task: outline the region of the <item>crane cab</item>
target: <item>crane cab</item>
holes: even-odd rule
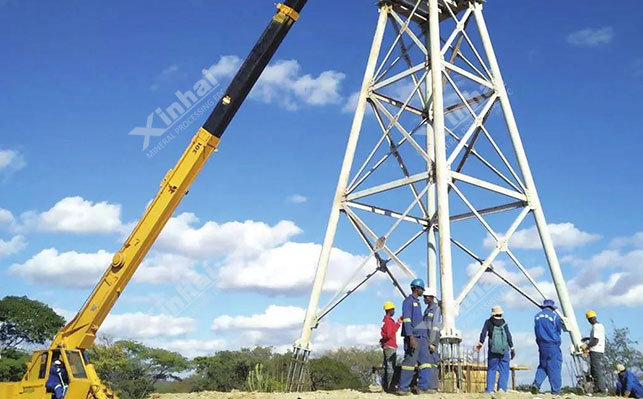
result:
[[[67,387],[66,399],[80,399],[91,398],[96,391],[101,388],[94,382],[98,380],[93,366],[89,364],[83,353],[79,350],[70,350],[61,348],[33,352],[32,361],[27,364],[27,371],[21,381],[17,382],[0,384],[0,397],[10,399],[50,399],[55,396],[51,392],[47,392],[46,384],[53,362],[58,359],[63,363],[67,376],[65,383]]]

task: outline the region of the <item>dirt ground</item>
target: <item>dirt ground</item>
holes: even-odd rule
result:
[[[396,398],[397,396],[384,393],[366,393],[349,390],[342,390],[338,391],[322,391],[302,393],[256,393],[238,392],[234,393],[204,392],[184,394],[164,394],[158,395],[158,399],[217,399],[221,398],[226,399],[389,399]],[[548,394],[533,395],[522,392],[511,391],[504,393],[491,395],[485,394],[450,394],[442,393],[406,396],[410,398],[443,399],[548,399],[552,399],[552,395]],[[559,396],[557,398],[588,399],[592,397],[587,397],[570,394]]]

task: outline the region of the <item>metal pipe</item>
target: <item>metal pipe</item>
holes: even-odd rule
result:
[[[426,150],[429,160],[426,164],[429,176],[427,183],[429,187],[426,200],[426,207],[428,214],[427,219],[429,226],[426,232],[427,236],[427,279],[428,287],[430,292],[437,293],[437,271],[436,232],[433,221],[436,211],[436,196],[435,173],[434,165],[435,163],[435,145],[432,125],[427,120],[426,127]],[[424,109],[427,115],[429,115],[430,109],[429,100],[432,94],[431,86],[429,81],[431,62],[429,52],[425,57],[426,78],[425,83],[425,100]],[[430,46],[429,35],[425,35],[425,45],[428,50]]]
[[[371,86],[385,30],[389,7],[384,6],[379,9],[379,17],[372,45],[352,126],[341,170],[330,216],[318,264],[304,323],[300,337],[294,346],[309,350],[311,330],[316,323],[317,310],[338,223],[341,206],[347,185],[352,164],[367,104],[367,96]]]
[[[502,109],[505,116],[505,120],[512,142],[519,166],[525,181],[529,203],[533,210],[536,224],[549,266],[562,309],[566,319],[566,324],[569,330],[571,339],[576,351],[580,351],[581,335],[564,279],[541,204],[536,189],[534,180],[530,169],[510,102],[482,12],[482,5],[477,3],[473,6],[475,18],[497,92],[498,92]]]
[[[379,268],[374,271],[368,274],[353,288],[347,291],[338,299],[334,303],[332,302],[323,310],[319,314],[316,318],[318,322],[325,317],[329,313],[334,309],[370,279],[375,274],[380,271]]]
[[[443,64],[442,59],[440,37],[440,25],[438,0],[429,0],[429,24],[430,58],[432,82],[433,114],[433,129],[435,156],[435,169],[439,238],[440,277],[443,308],[443,327],[442,332],[443,336],[452,336],[457,335],[455,324],[455,316],[456,308],[453,296],[453,286],[449,215],[448,192],[448,184],[450,179],[446,156],[442,75]]]
[[[529,212],[529,208],[524,208],[509,228],[502,239],[502,243],[497,237],[496,240],[498,241],[491,253],[474,274],[471,278],[467,285],[463,288],[456,301],[459,306],[462,303],[473,287],[502,250],[502,249],[506,247],[508,241]]]

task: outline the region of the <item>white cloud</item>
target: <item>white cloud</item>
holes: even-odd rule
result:
[[[313,243],[297,243],[289,240],[302,230],[290,221],[281,221],[273,225],[254,221],[219,223],[212,221],[201,223],[193,213],[183,213],[171,219],[155,244],[154,251],[143,262],[134,277],[135,282],[153,284],[198,283],[209,281],[217,287],[226,290],[245,288],[252,289],[272,295],[298,295],[307,291],[313,281],[321,246]],[[57,249],[52,248],[41,251],[22,264],[13,264],[10,268],[11,273],[37,283],[62,285],[68,287],[93,287],[111,261],[111,254],[103,250],[92,253],[79,253],[74,251],[59,253]],[[351,277],[355,280],[374,270],[375,262],[372,258],[363,266],[362,275],[356,269],[367,258],[334,248],[331,253],[328,276],[323,290],[334,292],[343,287]],[[383,275],[378,274],[373,280],[383,279]],[[197,266],[203,267],[201,271],[197,270]]]
[[[43,284],[51,284],[64,287],[87,288],[94,286],[111,261],[112,255],[103,250],[94,253],[80,253],[73,251],[60,253],[53,248],[43,250],[22,264],[12,264],[9,268],[9,273],[24,278],[28,281]]]
[[[307,197],[300,194],[294,194],[287,198],[287,201],[291,203],[298,204],[304,203],[307,202],[308,198]]]
[[[611,241],[610,246],[615,247],[621,247],[632,246],[638,248],[643,248],[643,232],[638,232],[631,236],[617,237]]]
[[[359,99],[360,93],[359,91],[351,94],[342,108],[342,112],[345,113],[351,114],[355,112],[357,107],[357,106]]]
[[[134,276],[136,282],[152,284],[171,284],[179,282],[198,282],[203,276],[194,269],[197,263],[194,259],[182,255],[162,253],[155,253],[145,259],[142,263]]]
[[[340,103],[343,99],[340,93],[340,87],[345,75],[342,73],[331,70],[324,71],[316,76],[301,73],[301,66],[297,60],[279,60],[267,66],[251,93],[250,98],[266,103],[276,103],[285,108],[293,111],[299,109],[301,103],[312,106],[321,106]],[[223,56],[218,62],[209,68],[207,72],[218,79],[232,76],[240,67],[242,60],[236,56]]]
[[[15,169],[19,169],[25,166],[25,161],[21,154],[16,151],[12,150],[0,150],[0,170],[12,168]]]
[[[130,339],[139,340],[143,339],[147,340],[157,338],[179,337],[195,331],[198,323],[195,319],[187,317],[176,317],[167,315],[155,314],[149,314],[137,312],[117,314],[110,313],[100,327],[99,334],[109,336],[118,339]],[[69,322],[74,318],[77,312],[59,308],[54,308],[55,312],[63,317]]]
[[[512,263],[508,265],[504,260],[497,260],[493,262],[494,270],[514,284],[518,284],[526,278],[519,269]],[[483,284],[491,286],[501,285],[505,284],[502,280],[492,273],[488,272],[485,272],[479,281]],[[546,269],[539,267],[527,268],[527,272],[535,279],[543,275]],[[470,278],[479,268],[480,264],[479,263],[472,263],[467,266],[467,273]]]
[[[140,305],[155,305],[164,301],[167,300],[167,294],[161,291],[157,291],[144,294],[129,293],[119,298],[119,301]]]
[[[80,253],[73,251],[60,253],[56,248],[44,249],[22,264],[14,264],[9,267],[9,273],[23,278],[30,282],[74,288],[87,288],[94,287],[111,262],[112,254],[104,250],[100,250],[94,253]],[[143,261],[133,278],[135,282],[151,284],[174,284],[180,282],[195,282],[200,280],[203,276],[194,269],[197,263],[194,259],[175,254],[153,253]],[[2,244],[0,240],[0,255],[2,252]]]
[[[609,26],[605,27],[593,29],[594,28],[587,28],[576,31],[569,34],[566,37],[567,42],[572,45],[592,47],[604,44],[607,44],[611,42],[614,36],[614,29]]]
[[[233,316],[225,315],[215,318],[212,323],[211,328],[213,331],[226,330],[233,330],[237,331],[246,330],[265,331],[285,329],[292,329],[302,325],[306,311],[302,308],[291,306],[285,306],[271,305],[261,314],[254,314],[250,316]]]
[[[15,225],[15,219],[12,213],[8,210],[0,208],[0,228],[5,229],[3,228],[12,229]]]
[[[26,247],[27,243],[25,237],[21,235],[17,235],[8,240],[4,240],[0,239],[0,258],[18,253],[19,252]]]
[[[305,314],[305,309],[293,306],[270,305],[262,313],[249,316],[233,316],[225,315],[215,318],[212,324],[212,329],[215,333],[225,336],[232,334],[236,335],[229,343],[229,347],[263,345],[273,346],[279,351],[284,352],[291,348],[296,338],[300,332]],[[360,325],[352,324],[338,324],[328,320],[324,320],[312,335],[311,345],[314,351],[319,354],[324,351],[341,347],[362,346],[374,346],[379,343],[381,325],[371,324]]]
[[[163,85],[173,80],[174,76],[178,73],[179,69],[178,65],[173,64],[168,66],[168,67],[164,69],[155,77],[154,82],[150,85],[150,90],[155,91],[159,89]]]
[[[195,319],[187,317],[175,317],[167,315],[153,315],[137,312],[139,313],[110,314],[101,327],[100,333],[120,338],[135,339],[145,339],[159,337],[174,337],[181,336],[196,330],[197,323]]]
[[[214,339],[210,340],[198,339],[176,339],[178,340],[160,341],[147,341],[148,345],[153,347],[160,348],[180,353],[189,358],[193,358],[199,356],[205,356],[212,355],[218,351],[222,350],[229,349],[229,342],[224,339]]]
[[[228,338],[230,346],[234,347],[271,346],[276,347],[278,351],[286,351],[293,343],[303,323],[305,311],[302,307],[270,305],[261,313],[248,316],[239,316],[223,315],[214,319],[211,325],[211,330],[216,334]]]
[[[377,324],[340,324],[329,322],[322,322],[319,327],[314,331],[311,343],[312,349],[318,353],[343,347],[373,347],[379,344],[381,325]],[[400,342],[399,334],[401,330],[398,333],[398,342]]]
[[[253,257],[239,257],[229,258],[220,269],[217,280],[218,286],[223,289],[250,288],[270,294],[287,294],[294,295],[304,293],[312,284],[320,251],[321,245],[310,243],[302,243],[288,242],[280,246],[265,249]],[[324,287],[325,291],[335,291],[342,287],[345,282],[363,261],[364,257],[356,255],[334,248],[331,253],[328,272]],[[372,271],[375,267],[373,260],[366,265],[365,270]]]
[[[575,248],[598,240],[602,237],[597,234],[591,234],[580,230],[572,223],[560,223],[556,224],[549,224],[549,229],[554,245],[560,248]],[[516,249],[538,249],[542,248],[539,235],[535,225],[526,229],[518,230],[511,238],[509,242],[509,247]],[[490,248],[496,245],[495,241],[489,234],[483,241],[484,246]]]
[[[308,74],[300,75],[301,65],[295,60],[279,60],[266,68],[250,96],[265,103],[275,102],[289,110],[297,110],[302,102],[307,105],[320,106],[340,103],[342,98],[339,92],[341,83],[346,75],[332,70],[322,72],[316,78]]]
[[[232,77],[238,70],[242,63],[242,59],[236,56],[232,55],[222,56],[217,63],[212,65],[208,70],[203,72],[209,74],[218,79],[221,78]]]
[[[567,262],[575,266],[575,275],[566,281],[569,294],[574,305],[579,306],[617,306],[637,307],[643,305],[643,270],[640,266],[643,262],[643,250],[638,249],[627,252],[622,252],[618,250],[604,250],[588,259],[579,258],[571,256],[567,258]],[[513,290],[506,293],[503,302],[520,309],[531,305]],[[557,298],[555,287],[551,281],[539,281],[538,285],[545,295],[552,298]],[[534,288],[525,284],[522,288],[534,298],[540,297]]]
[[[230,222],[219,224],[213,221],[209,221],[198,227],[199,220],[194,213],[183,213],[170,219],[157,241],[157,247],[165,251],[175,252],[196,258],[209,258],[233,256],[246,257],[255,256],[266,248],[270,248],[285,242],[293,236],[300,233],[301,229],[290,221],[281,221],[273,226],[260,222],[251,221],[239,222]]]
[[[272,226],[254,221],[219,223],[210,220],[202,224],[193,213],[184,213],[171,219],[160,236],[155,248],[161,251],[184,255],[190,258],[207,261],[217,266],[215,281],[219,288],[229,290],[241,288],[255,289],[270,294],[298,295],[306,291],[313,279],[321,246],[313,243],[296,243],[288,240],[302,231],[291,221],[281,221]],[[337,249],[333,248],[325,290],[338,290],[365,258]],[[373,270],[375,264],[368,264],[365,269]]]
[[[96,203],[75,195],[75,197],[67,197],[59,201],[50,209],[41,213],[34,211],[25,212],[21,216],[22,225],[19,226],[20,230],[27,231],[64,232],[79,234],[121,232],[123,226],[120,218],[121,206],[117,204],[111,204],[105,201]]]
[[[26,166],[26,162],[22,154],[14,150],[0,150],[0,171],[6,180],[9,176],[13,173],[25,167]]]

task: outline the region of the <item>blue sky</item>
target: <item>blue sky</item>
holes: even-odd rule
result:
[[[256,2],[253,7],[202,0],[156,2],[154,6],[117,1],[104,6],[76,1],[56,2],[3,0],[0,4],[0,47],[6,50],[0,68],[0,110],[0,295],[24,295],[44,301],[69,317],[79,308],[128,231],[154,195],[164,174],[175,162],[204,118],[198,119],[151,158],[141,149],[143,139],[127,133],[144,124],[149,114],[176,101],[174,92],[190,90],[205,68],[215,72],[224,84],[261,32],[274,10],[273,2]],[[298,333],[316,257],[325,227],[351,121],[350,96],[359,89],[377,14],[372,2],[311,1],[273,61],[271,69],[229,127],[218,153],[213,155],[138,274],[118,302],[102,331],[117,337],[128,337],[193,355],[257,344],[288,348]],[[641,3],[603,4],[573,1],[553,7],[500,0],[487,3],[485,14],[548,220],[557,226],[559,250],[583,332],[589,330],[582,317],[585,308],[596,308],[604,322],[632,328],[634,339],[640,339],[642,294],[643,228],[638,206],[641,195],[639,153],[643,79],[643,48],[639,45]],[[381,301],[397,298],[387,282],[379,279],[331,315],[314,335],[317,351],[343,345],[376,343]],[[535,310],[498,287],[488,284],[489,295],[459,324],[464,332],[477,330],[493,302],[506,301],[508,322],[523,336],[518,362],[535,364],[529,321]],[[339,234],[335,273],[343,277],[342,266],[356,263],[365,250]],[[160,317],[161,309],[199,281],[199,298]],[[544,267],[542,260],[526,247],[521,249],[530,267]],[[458,264],[456,284],[464,283],[466,264]],[[329,282],[331,286],[341,285],[338,277]]]

